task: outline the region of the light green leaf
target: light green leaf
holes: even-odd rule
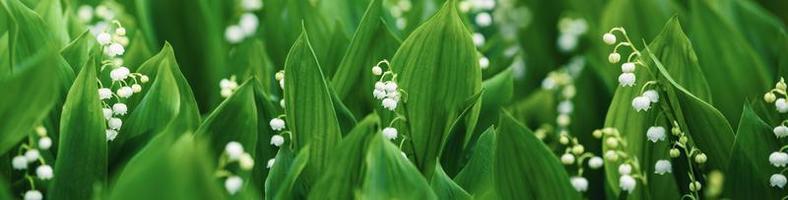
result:
[[[769,179],[773,173],[780,173],[780,169],[772,166],[766,160],[772,152],[778,151],[781,147],[780,142],[775,137],[772,131],[772,126],[763,121],[752,109],[749,105],[745,105],[743,110],[733,148],[725,182],[726,196],[733,199],[780,199],[786,195],[786,191],[773,187],[769,183]]]
[[[425,176],[431,178],[434,171],[444,145],[449,136],[449,132],[453,122],[463,111],[466,101],[481,91],[481,70],[478,65],[477,54],[469,33],[459,16],[455,0],[446,2],[438,12],[413,32],[404,42],[392,59],[392,68],[397,72],[400,88],[408,94],[404,99],[401,108],[407,120],[406,128],[398,128],[410,137],[416,164]],[[471,113],[478,113],[478,106]]]
[[[375,134],[371,141],[366,158],[366,173],[364,179],[364,184],[357,198],[366,199],[437,199],[436,194],[432,191],[430,186],[426,179],[420,174],[418,169],[406,158],[404,157],[399,149],[380,134]]]
[[[93,49],[96,45],[95,39],[89,31],[84,31],[77,37],[63,48],[60,52],[63,57],[70,66],[72,71],[79,71],[83,65],[87,62]]]
[[[460,172],[455,176],[454,181],[477,199],[496,199],[495,197],[496,193],[493,181],[493,166],[490,164],[494,162],[494,155],[496,135],[494,128],[491,127],[482,133],[472,149],[470,160]]]
[[[499,120],[500,125],[496,132],[495,153],[493,165],[494,183],[497,193],[501,199],[580,199],[580,194],[570,185],[569,176],[551,150],[528,129],[517,122],[508,112],[502,111]],[[533,184],[532,180],[539,180],[539,184]]]
[[[57,161],[54,167],[55,176],[48,194],[55,199],[87,199],[93,194],[94,184],[102,184],[106,181],[108,168],[107,147],[105,120],[101,111],[101,106],[98,94],[98,88],[96,76],[96,63],[90,58],[75,80],[68,93],[61,116],[57,156]]]
[[[649,45],[650,52],[653,52],[662,63],[670,75],[675,81],[683,86],[691,93],[704,101],[711,102],[712,96],[705,77],[698,63],[698,59],[692,45],[682,29],[677,16],[673,16],[666,24],[662,31]]]
[[[36,5],[35,10],[41,17],[45,21],[47,26],[53,42],[55,46],[60,47],[64,46],[70,41],[70,37],[67,31],[65,17],[62,6],[60,0],[42,0]]]
[[[432,179],[430,183],[433,190],[440,199],[472,199],[472,196],[450,178],[439,164],[435,167],[437,167],[435,175]]]
[[[333,104],[329,88],[311,45],[308,35],[304,31],[294,44],[287,58],[285,66],[285,84],[284,91],[287,128],[292,132],[295,147],[299,150],[305,146],[310,145],[309,163],[305,172],[305,178],[306,182],[314,181],[319,177],[319,173],[325,169],[325,165],[329,161],[327,156],[334,148],[341,138],[341,131]]]
[[[297,192],[297,181],[308,163],[310,146],[305,146],[296,156],[289,147],[280,149],[275,159],[275,162],[267,179],[266,180],[266,199],[291,199],[300,195]]]

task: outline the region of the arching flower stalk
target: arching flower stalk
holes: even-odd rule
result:
[[[384,109],[393,112],[395,117],[381,130],[381,134],[387,139],[394,141],[401,137],[399,144],[400,150],[406,139],[407,139],[405,135],[400,136],[399,132],[395,126],[397,122],[406,120],[404,116],[397,112],[397,108],[401,100],[405,100],[407,93],[398,87],[397,80],[397,75],[391,68],[388,60],[385,59],[380,61],[372,67],[372,73],[376,76],[380,76],[374,87],[373,94],[375,99],[381,100],[381,104]]]
[[[19,146],[17,153],[11,160],[11,165],[14,170],[24,171],[24,178],[27,182],[30,188],[23,195],[25,199],[43,199],[43,193],[36,189],[36,179],[45,183],[54,177],[54,171],[51,165],[47,165],[45,158],[42,156],[40,151],[48,151],[52,145],[52,140],[48,137],[46,128],[42,126],[39,126],[34,129],[35,134],[30,134],[28,137],[28,142]],[[38,139],[36,143],[36,138]]]
[[[96,78],[99,85],[98,93],[103,106],[102,112],[107,124],[107,128],[105,134],[107,141],[113,141],[117,136],[123,124],[122,118],[129,113],[129,108],[126,103],[127,99],[133,95],[142,92],[142,84],[149,82],[149,77],[140,73],[133,73],[124,65],[124,61],[122,57],[125,52],[123,42],[126,37],[126,31],[119,21],[115,20],[95,37],[100,45],[101,43],[101,49],[105,54],[104,60],[101,63],[99,73],[108,73],[111,82],[104,84],[100,78]],[[128,41],[124,43],[128,46]]]
[[[785,175],[785,174],[788,169],[788,153],[785,152],[788,150],[788,145],[783,145],[780,149],[770,154],[768,158],[769,163],[780,171],[768,177],[770,186],[781,190],[785,187],[788,180]],[[776,84],[774,88],[764,94],[764,101],[770,104],[774,103],[777,113],[784,113],[788,112],[788,105],[785,101],[788,96],[786,92],[786,84],[784,78],[781,77],[780,81]],[[783,119],[781,123],[772,128],[776,141],[781,141],[780,139],[788,136],[788,119]],[[783,198],[788,198],[787,196]]]
[[[702,187],[700,175],[695,175],[695,169],[705,164],[708,158],[702,151],[691,143],[687,134],[682,129],[677,121],[678,117],[674,116],[675,113],[665,100],[660,101],[660,96],[664,96],[665,91],[664,84],[656,80],[645,80],[638,93],[639,95],[632,100],[631,105],[636,112],[657,112],[658,115],[665,116],[671,124],[670,125],[672,137],[666,134],[667,126],[656,124],[648,128],[645,134],[648,141],[653,143],[660,144],[664,141],[671,145],[670,150],[664,159],[660,159],[653,163],[654,167],[654,174],[663,175],[673,172],[672,167],[671,159],[679,159],[683,152],[685,156],[688,168],[687,172],[690,178],[690,183],[687,187],[689,188],[690,194],[684,194],[681,198],[700,199],[698,192]],[[635,86],[637,81],[635,71],[641,68],[651,74],[659,74],[655,68],[648,65],[644,61],[640,59],[641,53],[631,41],[624,28],[620,27],[616,27],[605,33],[602,37],[603,42],[609,45],[615,45],[614,50],[608,57],[610,63],[619,63],[622,57],[618,52],[621,47],[629,48],[631,52],[627,57],[626,61],[621,65],[622,74],[618,77],[619,85],[624,89]],[[624,141],[616,133],[613,137],[606,138],[605,145],[614,150],[617,141]],[[617,43],[617,33],[624,37],[624,41]]]
[[[263,4],[262,0],[241,0],[236,8],[236,13],[241,13],[234,15],[238,20],[237,24],[233,24],[228,26],[225,30],[224,36],[226,41],[231,44],[237,44],[243,41],[244,39],[253,37],[257,33],[259,25],[259,19],[255,13],[263,8]]]
[[[247,171],[251,171],[253,168],[255,163],[251,155],[245,151],[241,143],[234,141],[232,141],[227,143],[223,152],[219,159],[218,167],[216,173],[216,178],[225,178],[225,188],[230,195],[233,195],[237,193],[241,190],[243,183],[243,179],[231,171],[227,167],[234,164],[237,164],[240,170]]]

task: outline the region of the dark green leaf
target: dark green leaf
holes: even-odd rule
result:
[[[362,189],[359,198],[364,199],[437,199],[429,184],[419,172],[419,170],[403,156],[400,150],[395,145],[388,141],[380,134],[375,134],[370,143],[368,152],[366,156],[366,172]]]

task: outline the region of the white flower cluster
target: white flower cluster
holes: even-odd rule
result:
[[[580,37],[588,31],[588,25],[585,19],[581,18],[570,18],[566,17],[561,19],[558,23],[558,27],[560,35],[557,39],[557,45],[560,51],[567,53],[572,51],[576,49],[580,40]]]
[[[220,88],[220,95],[224,98],[229,98],[235,91],[238,87],[238,83],[236,82],[236,78],[235,76],[231,76],[228,80],[227,78],[220,80],[219,86]]]
[[[220,170],[224,170],[225,165],[237,162],[241,169],[247,171],[252,170],[254,166],[254,160],[250,154],[244,151],[243,147],[240,143],[235,141],[227,142],[223,155],[227,157],[226,162],[223,158],[220,162]],[[234,175],[230,172],[222,171],[229,176],[225,181],[225,189],[232,195],[238,192],[243,184],[243,180],[238,176]]]
[[[621,175],[619,179],[619,187],[624,191],[631,193],[633,192],[637,184],[637,182],[633,176],[631,175],[632,171],[632,166],[629,164],[625,163],[620,165],[619,164],[618,171],[620,175]]]
[[[372,93],[375,98],[381,100],[381,103],[384,108],[393,111],[396,109],[398,104],[401,99],[401,95],[396,80],[396,75],[389,67],[385,73],[379,64],[384,64],[389,65],[389,63],[386,59],[379,62],[379,63],[372,67],[372,73],[377,76],[381,76],[379,80],[375,84],[375,88]],[[391,75],[391,78],[387,81],[383,81],[386,79],[387,75]]]
[[[644,175],[632,172],[639,172],[640,170],[637,160],[633,155],[630,155],[622,149],[626,149],[626,144],[620,133],[616,128],[609,127],[596,130],[591,134],[597,138],[604,138],[603,146],[607,149],[605,152],[604,157],[610,165],[612,162],[616,162],[622,159],[618,169],[620,175],[619,180],[619,187],[624,191],[632,193],[636,187],[637,183],[637,178],[644,177]]]
[[[608,32],[603,35],[603,42],[609,45],[616,45],[612,53],[608,57],[608,61],[611,63],[619,63],[621,60],[621,56],[618,52],[618,49],[623,46],[629,47],[632,52],[628,57],[625,63],[622,64],[621,67],[622,74],[619,75],[618,79],[620,87],[631,87],[635,85],[636,81],[636,77],[634,73],[637,65],[643,65],[638,61],[633,61],[634,58],[640,55],[639,51],[636,49],[630,40],[624,29],[620,27],[617,27],[612,29]],[[626,41],[622,42],[616,44],[617,38],[615,32],[619,31],[624,37]]]
[[[659,100],[659,95],[657,91],[655,90],[648,90],[644,92],[639,96],[632,99],[632,107],[638,112],[643,111],[647,111],[651,108],[651,104],[653,103],[657,103]]]
[[[35,175],[38,179],[44,181],[53,179],[54,174],[53,168],[49,165],[47,165],[44,158],[39,151],[40,150],[45,151],[52,147],[52,140],[47,135],[47,130],[42,126],[39,126],[34,129],[39,139],[35,149],[32,144],[24,144],[20,146],[20,154],[24,149],[25,152],[12,158],[11,163],[12,168],[16,170],[28,170],[29,167],[37,162],[39,164],[35,169]],[[31,179],[30,186],[32,189],[27,191],[24,195],[24,199],[36,199],[38,200],[43,199],[43,194],[39,191],[34,189],[36,184]]]
[[[395,5],[390,6],[390,10],[389,11],[391,15],[395,18],[395,24],[398,29],[402,30],[407,26],[407,22],[406,15],[412,9],[412,5],[411,0],[397,0]]]
[[[115,20],[118,15],[113,9],[112,7],[101,4],[95,7],[95,9],[89,5],[82,5],[78,8],[77,13],[78,19],[83,23],[87,24],[92,35],[96,37],[100,45],[104,46],[104,53],[111,57],[121,55],[125,52],[125,47],[129,46],[129,39],[126,35],[126,29],[119,27],[114,30],[111,30],[113,24],[119,25],[119,22]]]
[[[769,178],[770,186],[783,189],[788,182],[788,178],[782,174],[788,165],[788,153],[784,153],[784,147],[770,154],[768,158],[769,163],[781,171],[778,173],[772,174]],[[782,113],[788,113],[788,103],[786,103],[787,94],[786,91],[786,84],[784,78],[781,77],[780,80],[773,89],[764,94],[764,101],[767,103],[773,103],[777,112]],[[785,125],[788,120],[784,120],[783,122],[773,128],[773,133],[778,140],[788,136],[788,127]]]
[[[107,141],[112,141],[117,137],[118,133],[122,126],[123,122],[121,117],[126,115],[129,110],[128,106],[123,101],[129,98],[134,94],[142,91],[142,83],[148,82],[149,78],[145,75],[138,73],[131,73],[127,67],[121,66],[114,66],[115,68],[111,70],[109,75],[112,82],[109,89],[100,84],[102,87],[98,89],[99,97],[103,104],[102,112],[107,124],[108,129],[105,132]],[[112,66],[117,63],[106,62],[105,66]],[[116,88],[115,93],[111,88]]]
[[[259,24],[259,18],[253,13],[263,8],[263,4],[262,0],[242,0],[241,5],[244,12],[239,18],[238,24],[234,24],[227,27],[225,31],[225,40],[231,44],[235,44],[239,43],[245,39],[249,37],[254,36],[257,31]]]

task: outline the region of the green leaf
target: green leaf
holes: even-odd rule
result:
[[[242,43],[230,52],[230,62],[231,66],[229,70],[231,74],[236,75],[240,80],[244,80],[257,77],[257,82],[262,86],[264,92],[268,94],[273,90],[278,90],[279,88],[278,83],[275,83],[275,79],[273,79],[273,71],[274,67],[266,51],[263,43],[259,40],[253,40],[255,41]]]
[[[732,4],[733,13],[725,16],[733,16],[738,25],[738,29],[744,33],[745,37],[760,57],[769,68],[772,73],[776,72],[776,68],[779,64],[781,57],[784,57],[785,48],[788,47],[788,34],[786,36],[785,23],[773,15],[778,13],[771,13],[765,9],[769,5],[759,5],[755,2],[751,1],[722,1],[718,3],[728,3]]]
[[[376,133],[375,126],[379,120],[376,115],[369,115],[353,128],[350,132],[338,145],[331,155],[333,161],[328,164],[322,176],[311,189],[309,199],[353,199],[355,190],[360,189],[363,179],[363,171],[365,162],[364,158],[367,153],[368,146],[372,138]]]
[[[710,86],[714,86],[711,91],[714,101],[710,102],[722,112],[731,124],[737,124],[741,110],[746,98],[759,98],[763,95],[761,91],[767,91],[769,86],[772,82],[772,78],[768,75],[766,65],[759,58],[755,50],[748,43],[743,33],[736,29],[733,22],[723,16],[723,12],[717,1],[702,0],[690,1],[691,14],[690,19],[690,39],[698,48],[698,56],[702,69],[705,74]],[[738,98],[729,98],[733,96]]]
[[[688,91],[704,101],[711,102],[711,93],[705,77],[701,69],[694,49],[688,38],[684,33],[679,22],[679,18],[675,16],[668,21],[660,34],[649,44],[649,48],[658,58],[674,80],[681,85],[685,87]]]
[[[341,138],[341,131],[333,104],[329,88],[311,45],[308,35],[304,31],[294,44],[287,58],[285,66],[285,85],[284,89],[286,121],[293,137],[295,147],[299,150],[305,146],[310,145],[309,163],[305,172],[305,179],[309,182],[316,180],[328,161],[328,156]]]
[[[366,170],[363,187],[358,198],[365,199],[437,199],[436,194],[432,191],[430,186],[426,179],[421,175],[418,169],[403,156],[400,150],[393,144],[388,141],[380,134],[375,134],[370,143],[368,152],[366,156]]]
[[[140,153],[130,160],[123,172],[118,178],[108,199],[118,200],[147,199],[169,199],[178,200],[201,199],[224,199],[224,190],[220,187],[214,174],[215,166],[211,163],[215,162],[209,154],[206,144],[195,139],[189,132],[181,122],[174,122],[165,130],[157,135]]]
[[[459,12],[456,7],[456,1],[447,1],[437,13],[413,32],[404,42],[392,59],[392,67],[398,74],[400,88],[408,94],[401,108],[407,120],[407,127],[399,129],[410,137],[416,164],[425,176],[430,178],[434,171],[444,145],[449,136],[449,132],[453,122],[461,113],[465,107],[465,101],[478,94],[481,89],[481,70],[478,65],[476,51],[468,31],[459,16]],[[478,106],[472,112],[478,113]]]
[[[514,96],[514,80],[512,72],[510,68],[507,69],[484,81],[482,85],[485,91],[482,96],[480,115],[477,127],[490,127],[495,122],[501,108],[509,104]],[[481,133],[488,131],[484,129],[476,129],[477,134],[471,139],[471,143],[474,143]]]
[[[89,31],[83,31],[79,36],[64,47],[60,52],[63,57],[70,66],[73,71],[79,71],[84,64],[88,61],[91,52],[96,45],[95,39]]]
[[[90,59],[80,72],[69,91],[61,115],[59,146],[54,171],[55,176],[48,195],[54,199],[88,199],[93,194],[94,184],[102,184],[106,181],[108,168],[106,132],[105,120],[101,111],[101,105],[97,91],[96,66],[94,59]]]
[[[472,150],[470,160],[460,172],[455,176],[454,181],[477,199],[495,199],[495,189],[493,181],[493,166],[490,164],[494,162],[495,139],[496,135],[494,128],[492,126],[482,133]]]
[[[308,163],[310,146],[305,146],[296,156],[289,147],[280,149],[275,159],[274,167],[272,167],[268,177],[266,180],[266,199],[291,199],[297,196],[294,191],[297,183],[297,181]]]
[[[517,122],[507,111],[502,111],[499,120],[500,125],[497,131],[495,146],[495,153],[493,165],[494,182],[497,194],[503,199],[580,199],[580,194],[570,185],[569,176],[551,150],[528,129]],[[539,184],[533,184],[531,180],[539,180]]]
[[[338,96],[345,102],[351,105],[356,105],[355,111],[363,113],[369,112],[373,108],[369,104],[367,100],[373,99],[372,92],[376,78],[370,71],[371,67],[381,60],[388,58],[393,55],[399,45],[399,41],[390,33],[381,19],[382,11],[381,0],[375,0],[370,2],[366,12],[348,47],[331,82],[332,86],[336,91]],[[385,65],[381,67],[389,67]]]
[[[23,62],[17,63],[17,70],[8,77],[0,78],[0,84],[4,87],[3,92],[15,97],[0,98],[0,115],[4,125],[0,127],[0,147],[0,155],[3,155],[32,132],[33,128],[41,123],[53,107],[58,98],[57,97],[60,92],[60,85],[55,79],[41,75],[49,73],[55,68],[54,61],[57,55],[54,51],[41,50],[43,51],[27,59]]]
[[[726,182],[725,186],[726,196],[733,199],[779,199],[786,195],[786,191],[769,186],[769,179],[773,173],[780,173],[780,169],[772,166],[766,160],[772,152],[778,151],[782,146],[779,141],[775,137],[772,131],[772,126],[763,121],[752,109],[749,105],[745,105],[742,114],[731,156],[731,160],[728,168]]]
[[[306,27],[307,32],[311,35],[311,39],[314,50],[321,63],[326,62],[326,56],[321,54],[329,52],[328,45],[331,40],[329,36],[332,34],[332,27],[329,25],[331,21],[329,16],[325,16],[313,2],[300,0],[301,1],[281,0],[270,0],[265,2],[265,11],[261,17],[261,27],[277,27],[279,31],[263,31],[263,35],[266,39],[266,45],[274,64],[278,66],[286,65],[286,60],[282,60],[289,54],[288,50],[298,40],[299,36],[293,33],[301,32],[303,30],[302,25]]]
[[[262,164],[277,155],[278,148],[270,144],[270,138],[276,134],[277,134],[270,126],[267,122],[271,119],[275,118],[282,113],[281,108],[278,104],[273,103],[268,95],[264,91],[262,84],[255,84],[255,102],[257,109],[258,118],[259,122],[257,123],[258,137],[255,158],[260,164],[255,164],[252,174],[252,181],[257,187],[257,191],[266,192],[265,183],[269,173],[269,169],[266,164]]]
[[[430,183],[433,190],[440,199],[472,199],[472,196],[450,178],[439,164],[435,167],[437,167],[435,175],[432,179]]]
[[[37,12],[46,23],[53,42],[55,46],[59,47],[63,46],[71,40],[67,31],[65,17],[61,3],[61,1],[57,0],[45,0],[38,3],[35,8],[35,12]]]
[[[0,177],[0,198],[5,199],[12,199],[10,192],[8,190],[9,187],[7,186],[6,181],[3,177]]]

